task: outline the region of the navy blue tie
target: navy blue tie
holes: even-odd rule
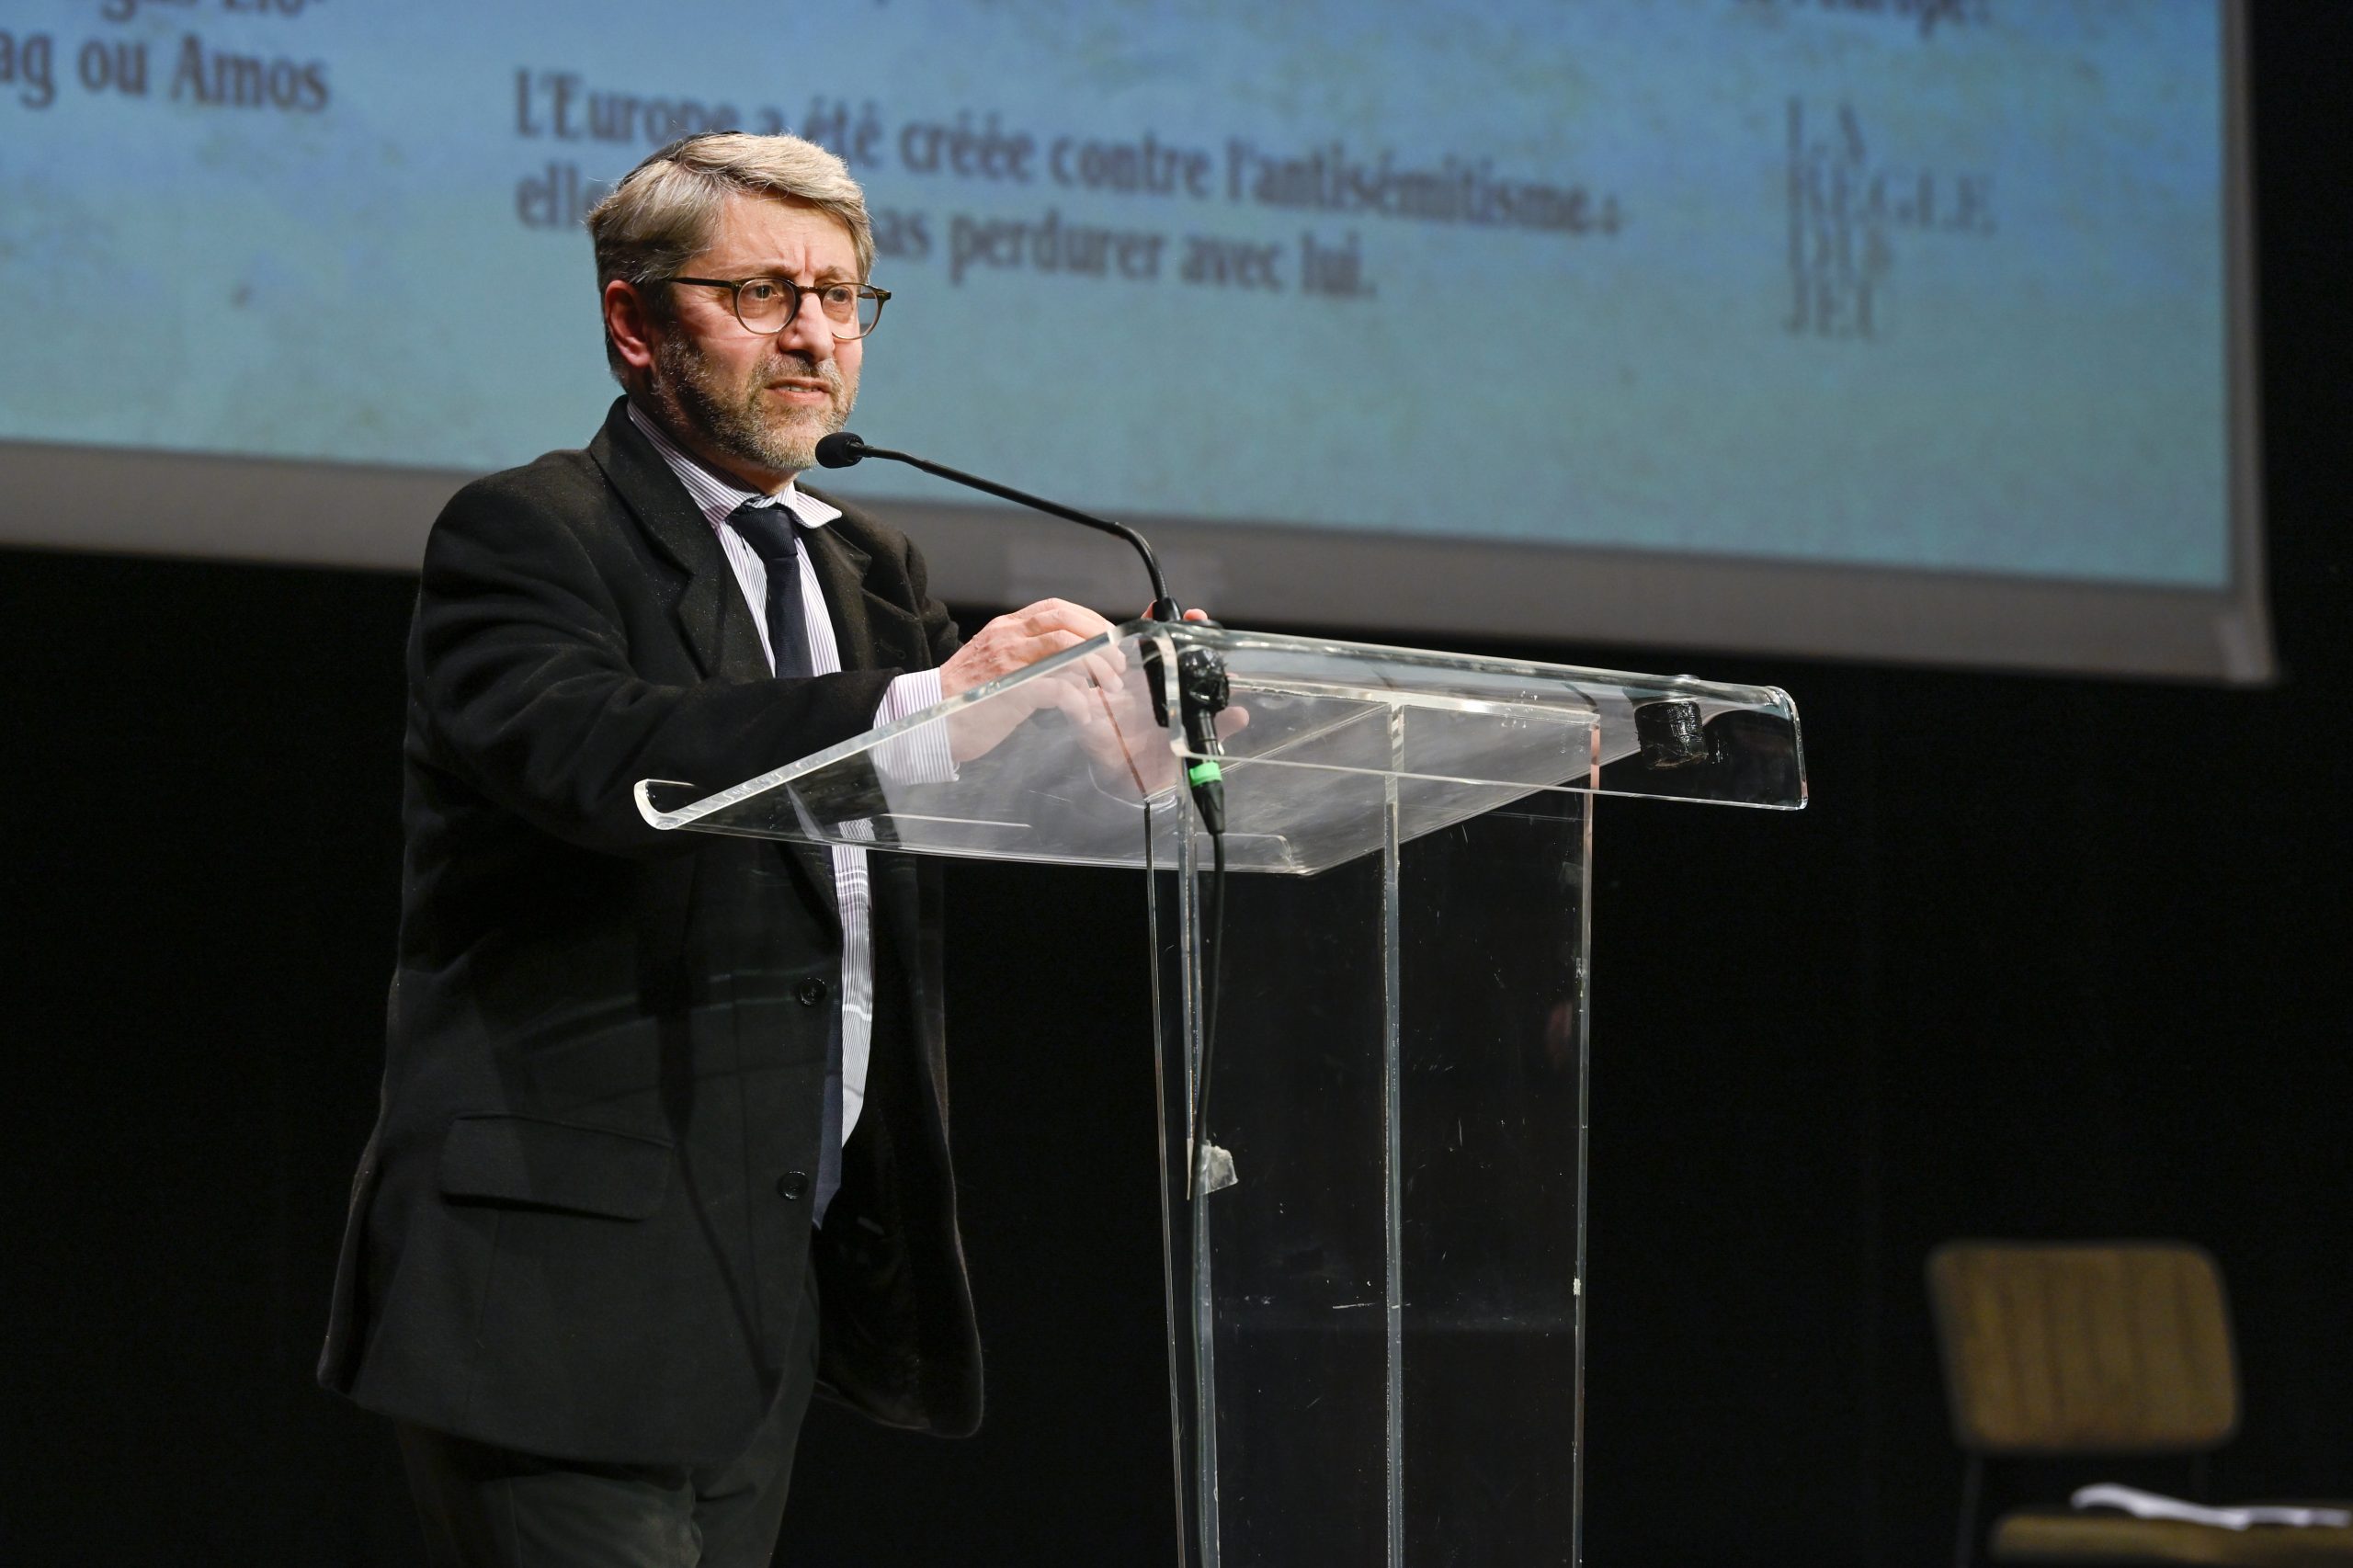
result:
[[[767,580],[766,619],[775,675],[779,676],[806,676],[815,673],[810,659],[801,579],[800,543],[795,534],[793,514],[784,506],[747,502],[732,514],[728,522],[765,562]]]
[[[815,674],[809,652],[805,603],[801,589],[801,546],[794,531],[794,517],[786,506],[751,502],[737,508],[728,521],[762,559],[767,574],[766,617],[775,676],[805,676]],[[821,1223],[840,1182],[843,1115],[843,1062],[841,996],[835,984],[828,1034],[827,1069],[822,1108],[820,1149],[812,1210],[813,1222]]]

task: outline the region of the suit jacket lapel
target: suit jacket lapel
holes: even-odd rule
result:
[[[755,624],[717,535],[669,466],[628,417],[626,398],[617,400],[589,449],[660,553],[685,574],[672,608],[682,635],[705,676],[758,679],[769,674]],[[824,846],[786,841],[776,845],[788,863],[796,867],[809,894],[838,931],[840,917],[830,852]],[[721,789],[741,780],[710,781]],[[858,597],[854,583],[847,598]]]
[[[926,669],[932,664],[929,647],[918,613],[870,586],[872,558],[850,538],[847,515],[842,520],[801,532],[828,602],[843,668]],[[838,507],[839,502],[804,484],[802,494]]]
[[[800,537],[821,586],[834,630],[841,667],[846,670],[873,667],[875,661],[873,632],[866,603],[867,594],[863,585],[870,557],[832,526],[801,528]]]
[[[589,449],[658,551],[684,574],[671,608],[696,665],[704,676],[756,678],[766,671],[755,627],[716,534],[670,468],[628,416],[626,398],[617,399]]]

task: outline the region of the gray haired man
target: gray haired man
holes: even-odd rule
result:
[[[980,1365],[949,1168],[936,872],[901,858],[649,830],[631,799],[640,778],[727,786],[1033,663],[1106,630],[1102,617],[1058,599],[1028,606],[962,642],[904,536],[855,507],[798,485],[819,437],[843,427],[883,304],[862,193],[836,157],[804,141],[728,133],[688,138],[648,158],[590,213],[608,357],[624,392],[591,443],[469,484],[443,511],[427,545],[408,653],[404,894],[381,1117],[356,1178],[321,1381],[394,1421],[436,1563],[766,1564],[775,1546],[802,1412],[818,1385],[884,1424],[951,1436],[980,1419]],[[1003,736],[966,729],[906,765],[945,770]]]

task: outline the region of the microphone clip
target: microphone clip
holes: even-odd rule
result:
[[[1215,716],[1231,704],[1230,679],[1222,657],[1211,648],[1194,646],[1180,651],[1176,659],[1177,717],[1190,756],[1186,763],[1186,782],[1207,830],[1215,835],[1223,833],[1222,746],[1216,731]],[[1165,730],[1171,720],[1165,692],[1165,667],[1157,637],[1145,641],[1142,654],[1155,723]],[[1191,626],[1216,626],[1212,620],[1185,622]]]
[[[1192,757],[1187,767],[1187,782],[1206,829],[1212,835],[1222,835],[1225,826],[1222,761],[1223,755],[1214,719],[1230,703],[1230,683],[1226,667],[1215,650],[1193,646],[1178,654],[1177,681],[1181,721]]]

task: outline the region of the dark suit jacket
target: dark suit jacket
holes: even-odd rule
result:
[[[954,1436],[980,1418],[979,1350],[955,1217],[940,1010],[936,871],[899,856],[872,858],[877,1010],[865,1109],[845,1156],[844,1185],[813,1246],[809,1208],[841,937],[824,850],[648,828],[631,798],[641,778],[725,787],[864,731],[895,675],[942,662],[958,640],[906,540],[855,510],[805,537],[834,620],[844,672],[796,681],[768,676],[753,622],[711,528],[618,402],[593,443],[468,485],[449,504],[428,540],[408,656],[404,900],[380,1120],[357,1176],[320,1379],[370,1409],[503,1447],[596,1462],[707,1463],[733,1457],[767,1410],[812,1266],[824,1299],[820,1386],[885,1423]]]

